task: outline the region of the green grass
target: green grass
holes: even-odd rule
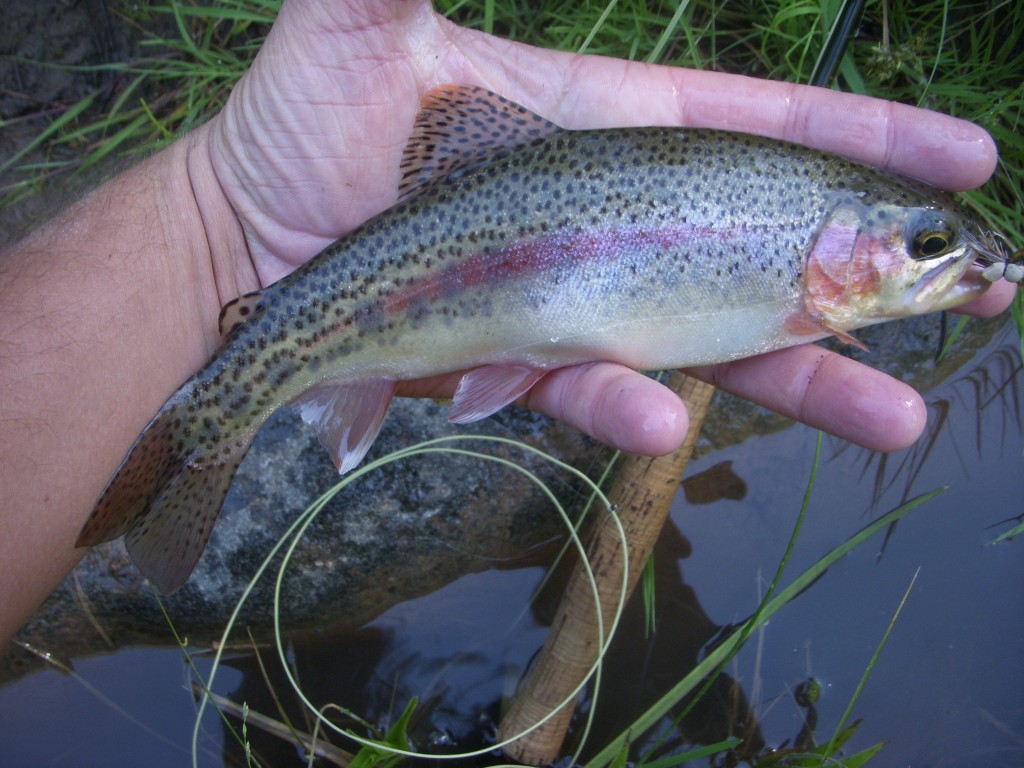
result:
[[[49,109],[40,111],[40,131],[34,140],[0,164],[0,173],[8,173],[15,178],[0,189],[0,204],[14,204],[28,195],[44,191],[46,183],[67,174],[77,174],[152,152],[215,114],[224,104],[232,87],[248,68],[280,6],[280,0],[221,0],[207,6],[173,0],[166,2],[122,3],[116,9],[129,25],[144,30],[139,55],[135,60],[74,68],[80,71],[109,73],[108,85],[51,117]],[[52,158],[41,162],[27,160],[39,148]],[[159,35],[154,29],[168,30]]]
[[[217,112],[252,59],[280,5],[280,0],[219,0],[206,4],[164,0],[120,5],[121,13],[145,32],[139,59],[94,67],[116,73],[105,91],[86,97],[59,115],[40,112],[40,133],[34,145],[0,163],[0,172],[15,170],[20,178],[1,193],[9,201],[43,188],[39,180],[100,165],[112,159],[149,152]],[[868,2],[860,30],[842,60],[837,80],[838,88],[924,106],[973,120],[988,129],[999,145],[1004,167],[987,186],[967,197],[987,221],[1017,243],[1024,242],[1019,191],[1024,185],[1024,139],[1018,130],[1024,114],[1024,49],[1014,43],[1024,34],[1024,9],[1019,2]],[[540,46],[747,74],[808,83],[841,0],[753,0],[743,3],[652,0],[558,0],[538,4],[512,0],[437,0],[436,7],[460,24]],[[24,163],[29,148],[79,149],[75,158],[39,164]]]

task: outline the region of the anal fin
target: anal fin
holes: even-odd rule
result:
[[[339,472],[344,474],[357,466],[371,446],[379,432],[395,390],[394,380],[381,378],[351,380],[330,380],[314,385],[290,403],[296,408],[304,421],[316,429],[321,443],[328,451]]]

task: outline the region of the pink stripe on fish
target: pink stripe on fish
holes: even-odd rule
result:
[[[524,274],[539,273],[568,262],[579,264],[607,259],[621,259],[623,255],[653,246],[667,249],[687,241],[725,240],[748,237],[752,227],[733,227],[689,226],[674,225],[666,227],[610,230],[590,233],[559,233],[546,235],[534,240],[501,248],[493,248],[412,280],[403,288],[392,293],[384,301],[384,312],[389,315],[399,314],[418,302],[453,295],[465,289],[512,279]]]

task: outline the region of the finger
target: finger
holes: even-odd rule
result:
[[[926,408],[919,394],[911,387],[881,372],[827,350],[811,345],[802,345],[777,352],[722,365],[701,367],[690,371],[694,376],[788,416],[872,450],[891,451],[907,447],[919,437],[926,425]]]
[[[626,367],[605,361],[558,369],[548,374],[528,393],[525,404],[532,409],[572,425],[601,442],[629,453],[644,455],[662,455],[677,449],[685,437],[689,422],[685,407],[677,395],[661,384]]]
[[[679,397],[662,385],[628,368],[613,363],[597,362],[554,370],[541,379],[519,403],[525,406],[571,425],[601,442],[629,453],[660,456],[680,446],[688,427],[688,415]],[[414,397],[450,397],[458,385],[462,371],[408,382],[399,382],[396,395]]]
[[[591,128],[630,125],[678,125],[736,130],[792,141],[921,179],[948,189],[961,190],[978,186],[992,174],[996,160],[995,146],[987,132],[973,124],[934,112],[892,102],[825,89],[714,72],[650,65],[603,57],[551,52],[502,41],[468,30],[460,30],[470,50],[478,52],[479,74],[488,85],[568,128]]]
[[[953,311],[978,317],[990,317],[1000,314],[1008,307],[1019,290],[1018,286],[1005,280],[999,280],[981,295],[962,305]]]

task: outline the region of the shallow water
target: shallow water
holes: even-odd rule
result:
[[[1024,755],[1024,541],[987,545],[1024,510],[1022,398],[1024,383],[1014,335],[1008,328],[956,377],[929,394],[937,436],[880,464],[880,458],[828,437],[808,516],[788,570],[791,577],[900,501],[948,483],[950,489],[844,559],[774,619],[726,671],[750,707],[751,716],[728,701],[727,679],[683,730],[695,741],[723,737],[730,718],[745,717],[768,746],[792,744],[805,725],[806,712],[794,702],[794,687],[813,676],[823,687],[817,709],[819,741],[828,739],[912,580],[910,596],[852,714],[863,721],[850,749],[887,741],[878,765],[1020,766]],[[412,724],[417,746],[443,752],[480,746],[492,735],[498,708],[545,637],[551,600],[528,601],[544,574],[541,551],[527,560],[466,577],[427,597],[399,605],[354,634],[297,638],[289,648],[290,658],[313,701],[341,703],[375,722],[388,723],[417,695],[423,715]],[[653,639],[647,641],[633,611],[626,616],[621,645],[611,659],[599,701],[608,704],[590,745],[628,725],[628,718],[679,676],[721,626],[741,621],[753,610],[777,566],[799,509],[817,437],[806,427],[794,427],[703,456],[691,464],[688,476],[731,461],[731,497],[694,505],[679,497],[656,559],[658,622]],[[0,690],[0,766],[133,765],[186,765],[195,708],[186,667],[178,650],[130,649],[108,656],[73,661],[78,678],[53,671],[38,672]],[[251,654],[234,655],[218,675],[216,691],[271,715],[274,709]],[[209,713],[203,721],[200,764],[210,766],[244,764],[237,746],[224,747],[223,726]],[[301,765],[295,749],[249,730],[265,766]],[[298,723],[303,723],[288,686],[275,675],[275,685]]]

